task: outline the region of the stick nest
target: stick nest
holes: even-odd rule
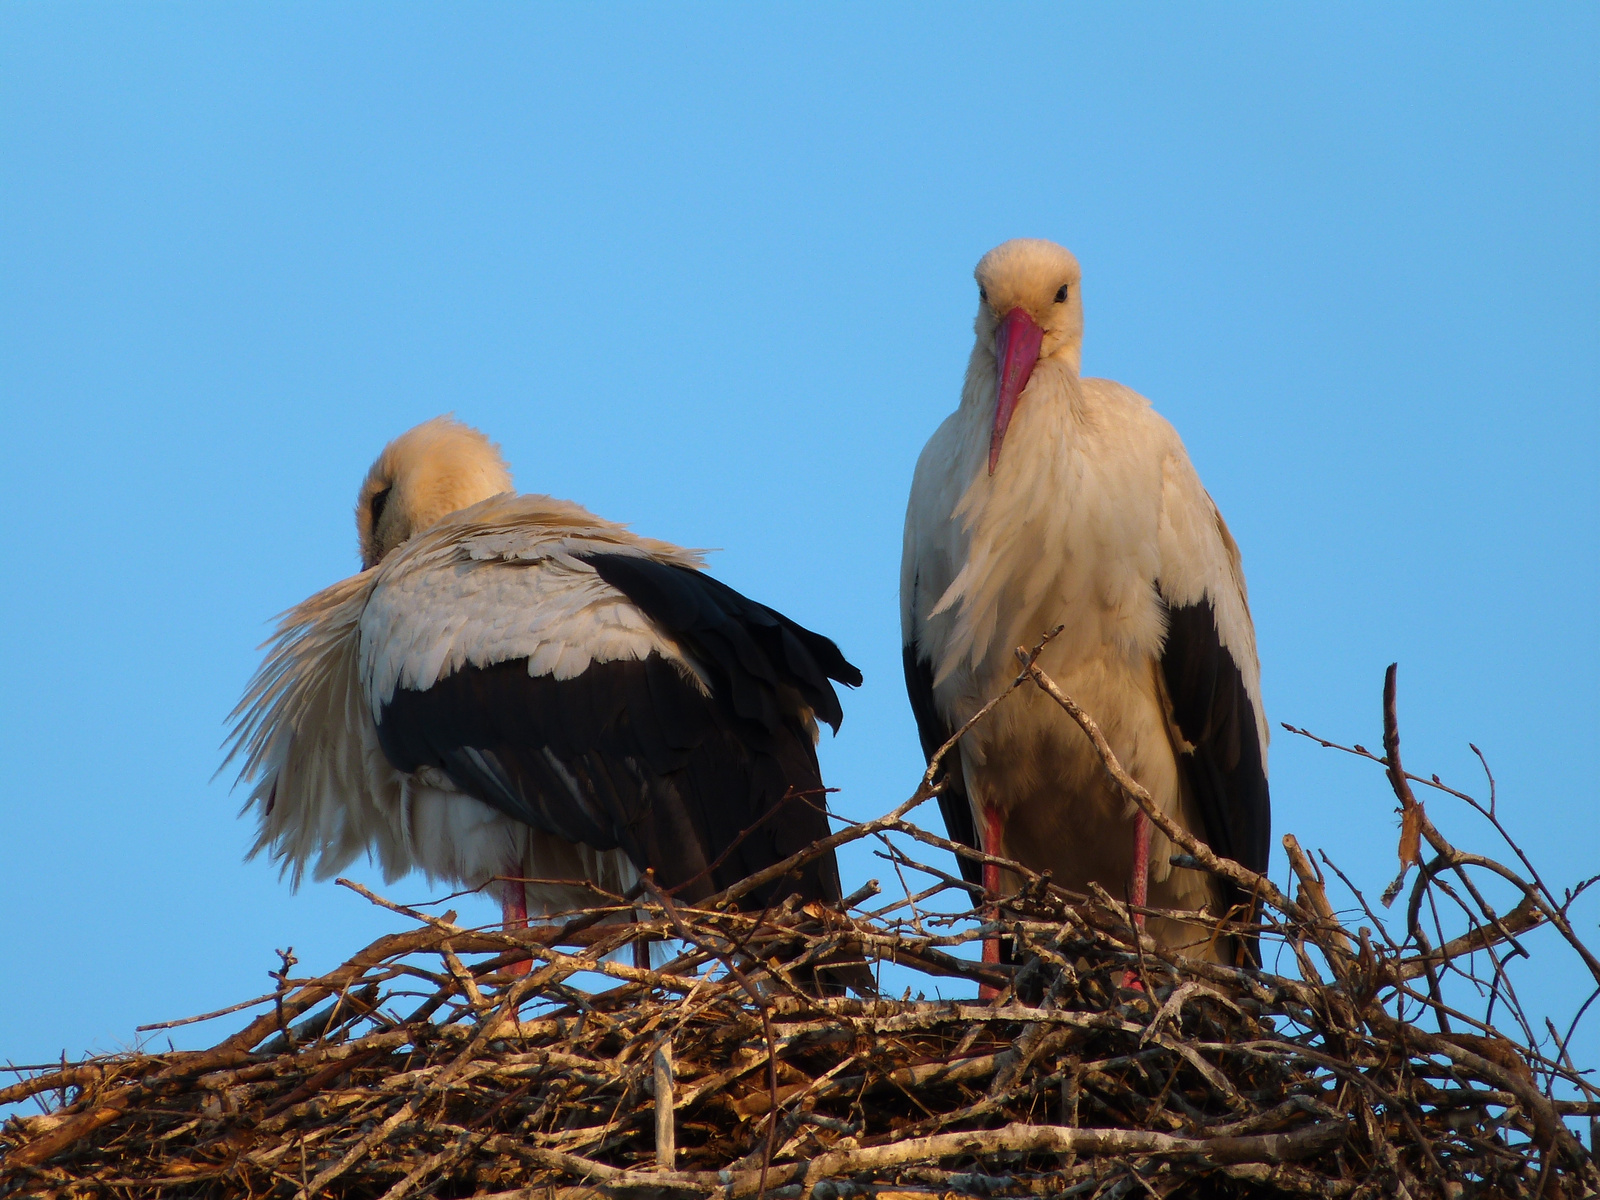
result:
[[[834,909],[812,904],[742,912],[738,901],[763,875],[692,907],[645,881],[634,891],[537,929],[474,929],[370,896],[414,921],[320,978],[293,979],[287,950],[262,1014],[209,1050],[120,1054],[38,1070],[0,1092],[0,1103],[45,1100],[43,1115],[11,1118],[0,1132],[0,1196],[637,1197],[1047,1196],[1580,1196],[1600,1189],[1595,1163],[1570,1127],[1600,1113],[1600,1093],[1569,1061],[1565,1035],[1535,1036],[1504,970],[1531,929],[1552,925],[1600,980],[1600,966],[1573,933],[1566,913],[1583,886],[1555,897],[1517,850],[1517,869],[1451,847],[1423,811],[1400,764],[1391,672],[1385,702],[1385,755],[1348,748],[1384,766],[1403,810],[1401,849],[1418,868],[1401,930],[1392,933],[1355,892],[1356,930],[1329,903],[1324,877],[1291,837],[1284,839],[1298,887],[1293,897],[1182,833],[1126,778],[1094,724],[1025,655],[1016,686],[1044,686],[1101,750],[1108,772],[1179,848],[1181,864],[1225,876],[1259,898],[1265,971],[1240,969],[1178,954],[1141,934],[1135,912],[1104,893],[1078,897],[1012,862],[1021,892],[999,899],[918,858],[924,846],[996,863],[912,825],[906,815],[937,792],[937,761],[915,796],[884,818],[850,826],[806,853],[871,838],[905,889],[889,901],[872,882]],[[863,965],[903,998],[818,993]],[[1011,963],[983,964],[971,952],[986,933],[1010,939]],[[1482,894],[1489,883],[1521,899],[1502,916]],[[636,947],[670,947],[671,962],[645,968]],[[1503,832],[1493,806],[1454,792]],[[975,1001],[973,983],[998,993]]]

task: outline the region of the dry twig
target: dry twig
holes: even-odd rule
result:
[[[1092,720],[1036,665],[1037,648],[1017,678],[1049,693],[1092,741],[1110,774],[1192,865],[1224,877],[1261,900],[1263,942],[1278,944],[1294,975],[1191,960],[1141,937],[1122,903],[1071,895],[1017,863],[1004,863],[1024,887],[993,910],[956,876],[912,856],[919,846],[984,857],[910,824],[907,814],[935,793],[933,768],[910,799],[881,819],[849,826],[806,852],[876,838],[902,880],[905,897],[867,914],[851,909],[882,890],[875,881],[835,909],[789,904],[754,915],[737,909],[745,884],[692,908],[645,881],[638,889],[532,930],[470,929],[355,889],[419,927],[381,939],[322,977],[290,979],[288,952],[260,1016],[207,1051],[120,1055],[41,1070],[0,1091],[0,1103],[54,1096],[46,1115],[12,1118],[0,1133],[0,1194],[116,1197],[699,1196],[987,1195],[1574,1196],[1600,1188],[1600,1175],[1567,1121],[1600,1117],[1600,1093],[1566,1054],[1573,1033],[1536,1040],[1506,975],[1507,954],[1529,930],[1549,923],[1591,967],[1568,912],[1583,886],[1559,900],[1518,850],[1514,867],[1451,846],[1427,818],[1400,763],[1392,675],[1385,699],[1386,758],[1351,748],[1385,767],[1422,854],[1404,929],[1392,933],[1352,890],[1368,926],[1354,931],[1340,919],[1320,870],[1292,837],[1285,838],[1297,897],[1211,851],[1158,812]],[[998,1002],[815,995],[796,982],[827,977],[819,968],[860,959],[923,981],[1001,987]],[[640,936],[676,941],[684,953],[658,970],[612,961]],[[1015,946],[1015,966],[972,961],[987,919]],[[1506,914],[1493,912],[1477,884],[1487,877],[1509,882],[1523,900]],[[419,980],[427,993],[406,1017],[393,1015]],[[520,979],[504,968],[532,956],[534,969]],[[1119,988],[1136,965],[1147,991]],[[805,861],[805,853],[757,877],[776,877]],[[1509,841],[1495,806],[1476,806]],[[1418,1027],[1429,1012],[1442,1032]]]

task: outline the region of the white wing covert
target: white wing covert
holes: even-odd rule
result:
[[[526,657],[530,675],[572,680],[594,662],[643,659],[654,651],[692,676],[693,669],[679,647],[656,628],[630,599],[600,577],[584,555],[633,553],[698,569],[700,556],[633,536],[588,516],[588,528],[551,527],[550,501],[540,497],[505,497],[470,508],[406,544],[381,565],[360,623],[361,681],[375,721],[398,687],[421,691],[465,666],[483,667]]]

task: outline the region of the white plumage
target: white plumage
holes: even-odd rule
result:
[[[240,756],[260,825],[253,853],[268,849],[298,883],[308,865],[322,879],[371,852],[391,880],[412,870],[474,888],[500,877],[508,920],[594,903],[584,880],[619,894],[648,866],[688,897],[709,893],[828,832],[821,808],[787,793],[820,793],[813,713],[838,725],[838,702],[827,677],[860,682],[832,643],[704,576],[700,554],[636,535],[569,502],[515,494],[499,451],[477,431],[440,417],[396,439],[372,467],[357,504],[364,571],[309,598],[283,617],[263,664],[236,711],[230,758]],[[831,856],[790,888],[831,900],[839,894]]]
[[[625,595],[601,579],[584,555],[631,552],[698,571],[704,565],[699,555],[668,544],[640,539],[570,503],[507,494],[473,504],[400,548],[374,582],[360,621],[363,687],[375,708],[387,703],[397,686],[423,690],[462,666],[526,658],[530,674],[571,680],[592,664],[659,654],[681,665],[687,678],[694,673],[675,643],[658,631]]]
[[[1238,549],[1173,430],[1141,396],[1113,381],[1079,378],[1082,314],[1078,264],[1067,251],[1047,241],[1018,240],[992,250],[977,267],[981,303],[961,403],[929,441],[918,462],[906,519],[900,602],[908,688],[929,753],[1016,675],[1014,650],[1063,625],[1040,664],[1099,722],[1123,764],[1167,811],[1220,852],[1264,868],[1268,822],[1265,759],[1268,731],[1260,700],[1259,670]],[[1092,882],[1139,900],[1146,876],[1134,868],[1141,823],[1113,789],[1088,742],[1045,695],[1027,688],[979,724],[960,744],[960,763],[942,805],[953,836],[1052,872],[1057,883],[1082,892]],[[1149,846],[1149,902],[1159,907],[1225,909],[1235,902],[1194,871],[1171,867],[1167,840],[1157,831]],[[1191,945],[1208,937],[1190,924],[1154,921],[1150,931],[1170,944]]]

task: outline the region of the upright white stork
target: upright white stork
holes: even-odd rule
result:
[[[1260,699],[1259,669],[1238,548],[1171,426],[1142,397],[1118,383],[1079,375],[1083,323],[1079,264],[1067,250],[1046,240],[1018,239],[991,250],[975,268],[980,298],[960,407],[943,422],[919,457],[906,519],[900,594],[905,675],[923,746],[928,756],[1017,674],[1014,650],[1063,625],[1039,663],[1097,721],[1123,765],[1163,809],[1217,852],[1259,872],[1267,866],[1270,814],[1266,769],[1268,730]],[[1028,687],[1000,706],[964,737],[939,802],[952,839],[1051,873],[1056,884],[1083,892],[1092,881],[1138,904],[1249,917],[1250,899],[1198,871],[1172,866],[1169,840],[1119,796],[1086,737],[1043,692]],[[1196,955],[1253,962],[1255,938],[1218,939],[1196,922],[1150,920],[1152,936]],[[965,877],[997,892],[1016,883],[962,861]]]
[[[705,575],[699,553],[633,534],[566,501],[516,493],[498,448],[476,430],[442,416],[409,431],[386,446],[360,489],[356,512],[363,571],[312,596],[283,616],[264,663],[235,712],[230,759],[239,754],[261,824],[252,854],[268,849],[298,884],[308,863],[325,879],[367,850],[391,880],[417,867],[432,878],[476,888],[497,880],[507,922],[597,903],[585,880],[618,894],[651,867],[661,885],[692,902],[774,864],[829,833],[815,748],[818,717],[837,729],[843,713],[830,679],[856,687],[862,678],[834,643]],[[832,902],[841,892],[832,853],[751,895],[758,905],[792,893]]]

